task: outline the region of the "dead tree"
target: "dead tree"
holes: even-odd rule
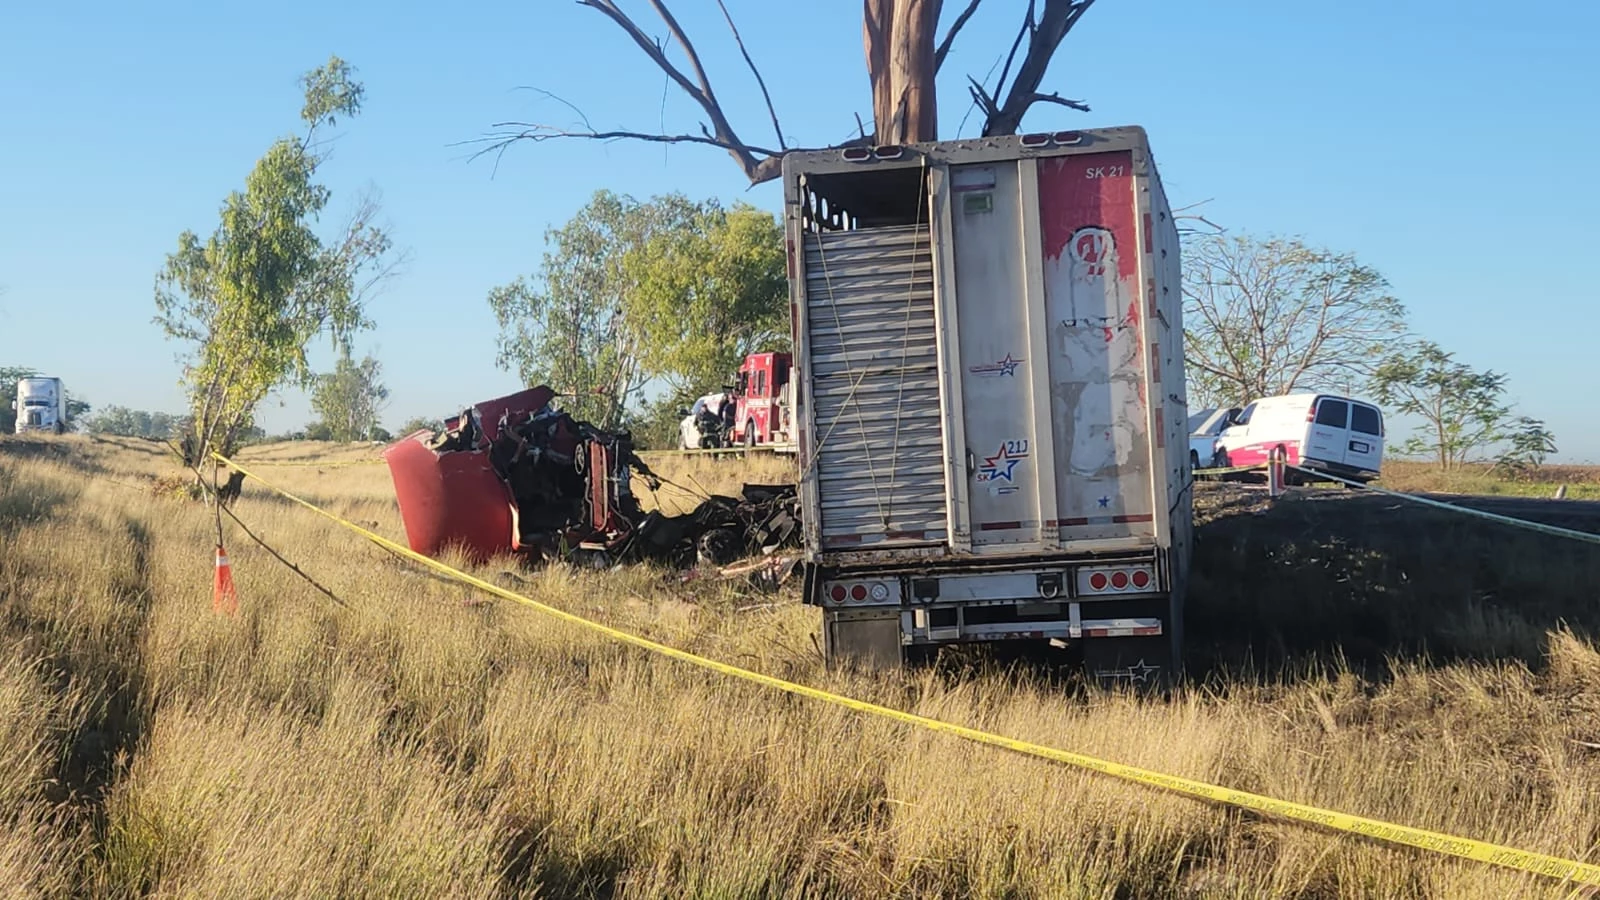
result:
[[[726,150],[753,185],[777,178],[788,146],[764,80],[723,0],[717,0],[732,36],[762,92],[777,142],[772,148],[746,141],[737,133],[718,100],[693,42],[669,9],[666,0],[647,0],[665,29],[666,38],[650,36],[615,0],[576,0],[608,18],[703,110],[705,118],[698,133],[659,133],[625,130],[599,131],[588,126],[575,130],[528,122],[503,122],[481,141],[478,155],[502,153],[514,143],[565,138],[699,144]],[[944,0],[863,0],[863,40],[872,100],[872,131],[862,125],[860,136],[840,146],[878,146],[938,140],[936,78],[958,33],[977,11],[982,0],[968,0],[940,40],[935,41]],[[984,117],[984,136],[1016,134],[1025,113],[1036,103],[1049,103],[1087,112],[1087,104],[1040,89],[1047,69],[1061,42],[1096,0],[1029,0],[1019,31],[992,88],[969,76],[969,92]],[[680,66],[668,58],[668,47],[676,43],[687,65]]]

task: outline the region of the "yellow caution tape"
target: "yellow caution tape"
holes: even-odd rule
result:
[[[1600,866],[1329,810],[1170,775],[1011,738],[875,704],[719,662],[592,621],[513,592],[456,569],[330,513],[265,480],[237,463],[217,454],[217,459],[288,499],[386,549],[458,581],[509,601],[523,604],[549,616],[622,642],[698,667],[796,695],[988,745],[1105,774],[1120,779],[1302,823],[1499,866],[1504,866],[1573,883],[1600,886]]]

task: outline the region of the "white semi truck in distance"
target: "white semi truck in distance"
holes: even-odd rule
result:
[[[15,432],[19,434],[27,432],[45,431],[61,434],[67,430],[66,395],[60,378],[48,377],[27,377],[19,380],[16,386],[15,410],[16,414]]]
[[[1089,674],[1105,683],[1166,683],[1181,670],[1182,610],[1193,541],[1178,233],[1142,129],[1127,127],[886,147],[791,153],[784,160],[787,241],[799,393],[796,414],[805,542],[805,601],[822,610],[825,653],[830,658],[894,666],[951,642],[1047,640],[1081,655]]]

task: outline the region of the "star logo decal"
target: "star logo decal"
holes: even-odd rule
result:
[[[1141,658],[1138,662],[1124,669],[1108,670],[1096,670],[1095,674],[1100,678],[1119,679],[1126,679],[1133,683],[1147,683],[1154,674],[1160,671],[1161,667],[1149,665]]]
[[[986,457],[982,468],[989,481],[1003,480],[1014,482],[1013,472],[1020,458],[1009,455],[1006,445],[1002,445],[996,455],[990,457]]]

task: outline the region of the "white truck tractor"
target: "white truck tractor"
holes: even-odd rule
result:
[[[27,432],[50,432],[61,434],[67,430],[66,395],[60,378],[48,377],[31,377],[18,380],[14,407],[16,414],[15,432],[19,434]]]

